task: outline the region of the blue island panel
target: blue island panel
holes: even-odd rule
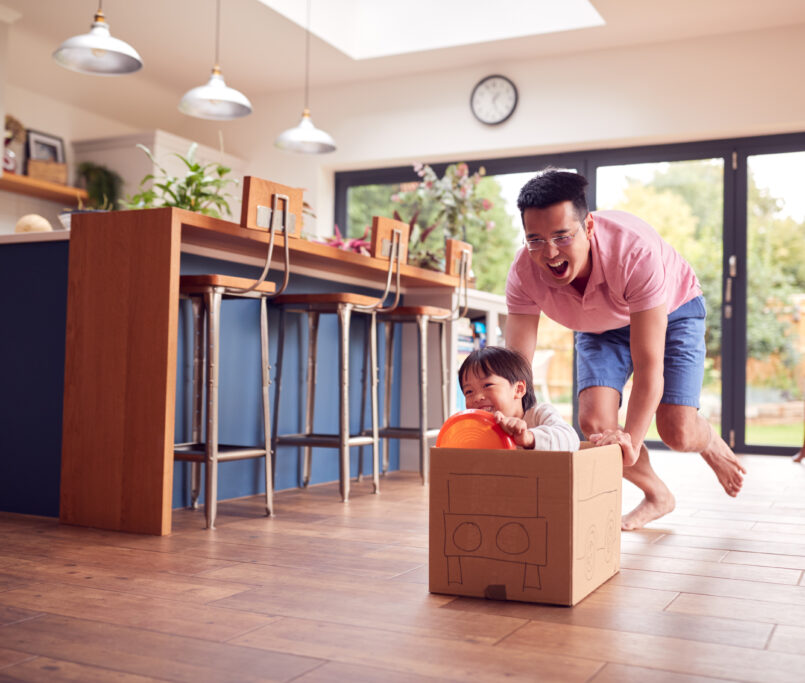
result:
[[[69,242],[65,240],[0,245],[0,379],[0,511],[58,517],[59,505],[67,285]],[[262,417],[259,360],[259,311],[257,302],[232,300],[222,304],[221,362],[219,429],[221,443],[260,444],[262,439]],[[279,432],[301,432],[304,383],[306,323],[301,316],[290,316],[286,344]],[[338,430],[337,321],[334,315],[320,317],[315,432],[334,433]],[[263,461],[244,460],[219,464],[219,500],[264,493]],[[186,303],[180,308],[177,370],[176,441],[188,439],[189,335],[192,321]],[[365,315],[353,316],[350,345],[351,426],[358,431]],[[218,273],[256,277],[260,269],[235,263],[182,254],[182,274]],[[299,448],[279,447],[276,456],[275,489],[280,490],[299,485]],[[310,483],[337,481],[338,475],[338,450],[315,448]],[[327,280],[291,275],[288,293],[338,291],[344,286]],[[190,463],[175,463],[173,505],[180,508],[189,502]],[[273,415],[279,313],[269,306],[272,411]],[[398,442],[390,442],[390,470],[398,469]],[[400,377],[400,343],[395,344],[395,376]],[[399,419],[399,392],[392,401],[392,421]],[[368,473],[371,467],[371,451],[366,447],[363,468]],[[352,477],[357,476],[357,447],[352,449]],[[383,368],[383,338],[379,335],[381,383]],[[376,295],[371,289],[349,288],[361,294]],[[367,404],[365,425],[369,426],[370,412]]]

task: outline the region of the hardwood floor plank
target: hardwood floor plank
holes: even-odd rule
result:
[[[695,575],[716,578],[723,578],[791,585],[796,585],[800,577],[800,572],[795,569],[787,569],[767,567],[756,567],[749,565],[728,564],[701,560],[692,560],[676,558],[642,556],[627,554],[623,554],[621,560],[621,568],[627,569],[664,572]]]
[[[610,580],[616,584],[640,587],[716,596],[763,600],[794,605],[805,605],[805,591],[802,586],[792,586],[731,579],[714,578],[665,572],[623,569]]]
[[[614,664],[607,664],[589,683],[719,683],[725,679],[681,674],[648,668]]]
[[[656,543],[649,544],[641,543],[632,543],[630,534],[623,534],[621,540],[621,554],[639,555],[694,560],[720,562],[729,551],[717,549],[678,546]]]
[[[709,643],[718,643],[763,649],[773,628],[768,624],[739,621],[735,619],[704,615],[692,616],[667,612],[659,604],[652,608],[645,604],[628,607],[619,601],[608,603],[601,600],[593,600],[595,593],[571,609],[557,606],[495,601],[459,599],[446,606],[444,610],[454,610],[477,616],[490,614],[522,618],[534,622],[584,626],[621,632],[647,634],[677,638]]]
[[[241,584],[210,580],[196,575],[190,576],[125,568],[110,569],[45,558],[37,561],[19,558],[14,568],[6,570],[23,577],[29,577],[29,582],[50,582],[70,584],[93,588],[182,601],[197,604],[201,604],[232,595],[247,589]]]
[[[682,594],[673,601],[666,609],[670,612],[682,613],[696,616],[713,617],[721,617],[749,622],[771,624],[781,624],[805,627],[805,606],[774,602],[702,595]]]
[[[805,555],[805,544],[742,539],[707,536],[684,535],[666,534],[656,540],[657,544],[688,547],[695,547],[749,552],[770,553],[784,555],[790,555],[799,557]]]
[[[768,646],[769,650],[801,655],[805,655],[805,627],[799,626],[780,625],[776,627]]]
[[[94,667],[45,657],[32,658],[28,655],[27,661],[0,671],[0,683],[22,682],[29,683],[67,683],[71,682],[84,683],[146,683],[153,682],[160,683],[168,679],[149,677],[117,671],[107,668]]]
[[[0,637],[6,646],[19,651],[74,663],[155,678],[190,683],[219,683],[224,680],[236,680],[240,683],[286,682],[322,664],[318,659],[264,649],[245,647],[91,621],[49,615],[40,618],[0,628]]]
[[[17,589],[0,594],[0,603],[10,606],[68,617],[83,618],[105,623],[133,627],[215,641],[225,641],[239,634],[272,621],[272,617],[252,613],[229,610],[221,607],[196,606],[170,600],[159,600],[110,591],[55,584],[35,584],[29,587]]]
[[[392,667],[397,672],[461,681],[534,681],[537,672],[541,680],[569,683],[587,680],[600,669],[604,660],[582,659],[540,652],[535,649],[530,652],[505,650],[497,646],[463,642],[444,638],[392,633],[375,628],[362,628],[305,619],[285,618],[277,622],[240,637],[231,642],[258,648],[264,648],[350,664],[382,668]]]
[[[415,674],[410,674],[388,669],[381,669],[373,667],[345,664],[338,662],[329,662],[295,679],[293,683],[343,683],[347,681],[351,683],[376,683],[380,680],[384,683],[437,683],[457,680],[448,678],[437,678]]]
[[[782,683],[800,683],[805,669],[805,656],[718,644],[702,643],[690,640],[569,625],[561,625],[553,623],[531,622],[501,642],[498,647],[519,652],[549,652],[570,657],[581,656],[626,665],[638,663],[645,667],[689,675],[704,676],[756,683],[767,683],[772,680]]]
[[[0,625],[13,623],[34,617],[39,616],[42,612],[14,608],[0,604]]]
[[[3,647],[0,647],[0,680],[2,680],[3,673],[6,668],[31,659],[33,657],[28,653],[7,649]],[[2,630],[0,630],[0,634],[2,634]]]
[[[772,567],[792,569],[805,570],[805,556],[783,555],[778,554],[747,552],[738,551],[728,551],[721,562],[727,563],[749,565],[764,567]]]

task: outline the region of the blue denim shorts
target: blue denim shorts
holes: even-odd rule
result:
[[[698,296],[669,314],[664,359],[664,391],[660,403],[698,407],[704,372],[706,307],[703,296]],[[623,388],[634,371],[630,351],[630,326],[623,327],[598,334],[575,332],[575,341],[577,365],[577,392],[593,386],[604,386],[613,388],[622,394]]]

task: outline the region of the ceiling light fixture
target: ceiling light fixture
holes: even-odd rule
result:
[[[246,116],[252,112],[252,106],[247,97],[240,92],[226,85],[219,64],[220,18],[220,0],[217,0],[216,34],[215,41],[215,61],[209,81],[204,85],[193,88],[182,97],[178,108],[182,113],[199,118],[214,120],[229,120]]]
[[[89,33],[72,37],[62,43],[52,55],[55,61],[65,68],[85,74],[111,76],[136,72],[144,65],[137,51],[124,41],[111,37],[109,25],[106,21],[102,9],[102,0],[99,0],[99,7],[95,15]]]
[[[315,127],[310,116],[309,103],[309,63],[310,41],[310,0],[307,1],[307,18],[305,64],[304,107],[300,121],[296,127],[286,130],[279,135],[275,142],[275,146],[283,150],[311,154],[329,153],[336,150],[335,142],[329,134]]]

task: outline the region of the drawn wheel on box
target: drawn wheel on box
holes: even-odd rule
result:
[[[595,567],[596,543],[596,537],[595,526],[591,526],[588,530],[584,545],[584,559],[585,575],[588,580],[592,579]]]
[[[607,563],[611,562],[615,548],[617,532],[614,511],[610,510],[607,518],[605,534],[605,558]]]

